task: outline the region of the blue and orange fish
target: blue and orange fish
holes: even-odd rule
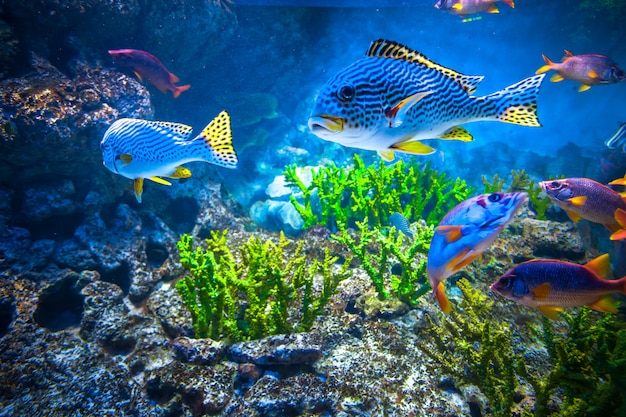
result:
[[[582,218],[595,223],[603,224],[613,232],[623,229],[615,217],[617,209],[626,210],[626,193],[621,194],[602,184],[587,178],[568,178],[556,180],[544,181],[538,183],[555,204],[565,211],[572,221],[577,222]],[[622,178],[609,183],[617,185],[621,183]]]
[[[497,192],[483,195],[471,198],[459,204],[447,214],[436,228],[429,250],[427,264],[427,272],[429,281],[435,296],[443,312],[447,314],[451,311],[451,306],[445,294],[445,289],[443,281],[466,266],[487,249],[511,220],[517,211],[527,198],[527,194],[523,192],[504,193]]]
[[[489,287],[495,292],[502,296],[521,304],[532,307],[537,307],[543,314],[552,319],[557,319],[559,313],[564,307],[587,306],[602,312],[617,312],[616,306],[610,294],[617,292],[626,294],[626,276],[616,280],[610,280],[606,279],[610,272],[609,255],[605,254],[583,265],[556,260],[531,260],[518,265],[507,272]]]
[[[605,84],[612,84],[620,82],[626,79],[626,75],[622,69],[613,60],[606,56],[595,54],[587,54],[575,55],[565,49],[565,56],[560,64],[553,62],[545,55],[541,55],[547,64],[537,69],[536,74],[542,74],[552,69],[558,72],[549,79],[553,82],[559,82],[567,79],[582,82],[578,90],[580,92],[588,90],[591,86]]]
[[[137,201],[142,202],[143,184],[145,178],[164,185],[172,185],[161,177],[175,178],[175,179],[191,177],[191,171],[180,165],[195,161],[204,161],[228,168],[235,168],[237,164],[237,156],[232,144],[232,137],[229,114],[223,111],[205,127],[199,135],[191,139],[192,127],[184,124],[169,122],[150,121],[126,118],[120,119],[113,123],[105,133],[100,145],[103,153],[103,163],[110,171],[134,180],[134,190]]]
[[[177,86],[175,83],[179,82],[179,78],[168,70],[155,56],[145,51],[133,49],[121,49],[119,50],[109,50],[108,52],[113,58],[116,63],[122,67],[132,70],[140,81],[144,80],[152,84],[163,93],[166,93],[169,89],[172,93],[175,99],[183,92],[189,89],[190,85]]]
[[[465,16],[472,14],[484,12],[489,13],[499,13],[499,9],[495,3],[502,2],[513,8],[515,7],[513,0],[439,0],[434,6],[435,8],[446,11],[450,13]]]

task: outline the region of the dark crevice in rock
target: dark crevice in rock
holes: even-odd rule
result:
[[[128,295],[131,284],[131,273],[129,265],[126,263],[121,263],[117,268],[107,271],[99,271],[101,275],[101,280],[118,285],[125,295]]]
[[[187,233],[191,232],[200,211],[200,207],[197,202],[197,201],[189,197],[180,197],[168,203],[169,204],[163,215],[163,219],[168,226],[177,233]]]
[[[12,299],[4,298],[0,300],[0,337],[4,336],[8,331],[10,325],[13,320],[15,313],[15,309]]]
[[[169,252],[166,246],[158,242],[157,242],[151,240],[146,243],[146,254],[149,266],[158,268],[161,267],[163,263],[167,260],[169,256]]]
[[[57,283],[49,287],[40,295],[38,305],[33,317],[36,323],[41,326],[55,332],[80,325],[81,318],[83,311],[83,297],[75,286],[76,280],[74,277],[69,279],[64,279]]]
[[[160,378],[154,378],[147,381],[147,385],[146,388],[149,398],[159,404],[167,404],[174,396],[176,392],[176,388],[173,384],[169,383],[162,383]]]
[[[136,344],[136,340],[132,338],[126,339],[118,339],[105,341],[102,346],[103,350],[108,354],[114,356],[126,356],[132,353],[135,348]]]
[[[58,215],[49,217],[42,221],[38,222],[23,224],[20,226],[29,230],[32,240],[50,239],[58,241],[72,238],[77,228],[83,223],[84,219],[82,215],[73,215]]]

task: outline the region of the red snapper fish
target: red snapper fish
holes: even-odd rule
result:
[[[121,49],[119,50],[109,50],[108,52],[113,58],[116,63],[122,67],[132,70],[140,81],[144,80],[152,84],[163,93],[166,93],[169,89],[172,93],[175,99],[183,92],[189,89],[190,85],[177,86],[173,83],[179,82],[179,78],[175,75],[169,72],[165,66],[153,55],[145,51],[132,49]]]
[[[506,4],[512,8],[514,8],[514,0],[439,0],[434,6],[435,8],[462,16],[483,12],[492,13],[500,13],[496,3],[500,1]]]
[[[583,218],[595,223],[603,224],[614,233],[623,228],[615,216],[618,209],[626,210],[626,193],[621,194],[602,184],[588,178],[568,178],[557,180],[539,182],[541,187],[555,204],[565,211],[572,221],[577,222]],[[618,185],[622,179],[611,182]]]
[[[559,82],[568,79],[581,82],[578,92],[587,91],[591,86],[603,84],[611,84],[621,82],[626,78],[626,74],[613,60],[606,56],[594,54],[587,54],[575,55],[565,49],[565,56],[560,63],[553,63],[547,56],[543,55],[542,56],[546,64],[537,70],[535,74],[541,74],[551,70],[556,70],[558,73],[551,77],[550,81],[555,82]]]
[[[445,287],[443,281],[466,266],[487,249],[511,220],[516,212],[527,198],[527,194],[523,192],[506,193],[494,192],[496,193],[482,195],[471,198],[459,204],[447,214],[436,228],[429,250],[427,264],[428,279],[433,290],[433,295],[437,300],[443,312],[447,314],[451,311],[451,306],[445,294]]]
[[[609,255],[605,254],[583,265],[556,260],[533,260],[522,263],[510,270],[494,283],[490,287],[493,291],[504,297],[524,305],[537,308],[550,319],[557,319],[559,313],[565,307],[588,306],[598,311],[615,313],[617,309],[610,294],[616,292],[626,294],[626,276],[616,280],[606,280],[610,270]]]

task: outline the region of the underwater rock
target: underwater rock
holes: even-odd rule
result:
[[[291,365],[314,362],[320,358],[322,354],[322,340],[318,333],[298,333],[296,334],[271,336],[263,339],[238,343],[230,346],[227,351],[227,355],[230,360],[240,363],[252,363],[265,366],[274,365]]]
[[[187,337],[178,337],[171,342],[171,346],[175,356],[178,360],[199,365],[213,365],[221,361],[225,354],[226,348],[223,343],[208,338],[204,339],[195,339]]]
[[[47,220],[55,216],[67,216],[75,213],[77,206],[73,198],[76,192],[74,185],[71,180],[64,180],[57,184],[38,185],[38,186],[25,190],[21,208],[21,215],[29,222],[39,222]]]
[[[391,319],[406,314],[409,310],[409,306],[403,302],[394,297],[390,297],[384,300],[380,300],[376,292],[368,291],[357,298],[354,306],[357,310],[362,312],[368,318],[376,318]]]

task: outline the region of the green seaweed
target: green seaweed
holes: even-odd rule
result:
[[[215,340],[226,339],[232,341],[257,339],[273,334],[309,331],[315,318],[321,314],[340,281],[347,278],[351,259],[347,259],[339,271],[331,270],[337,259],[326,250],[322,261],[315,259],[309,262],[303,252],[304,240],[298,243],[291,255],[285,250],[293,244],[281,233],[277,243],[271,240],[263,242],[253,236],[239,248],[239,261],[229,247],[226,230],[221,233],[212,230],[210,239],[206,239],[207,249],[193,248],[193,238],[188,235],[182,235],[177,245],[180,253],[181,264],[191,273],[177,281],[176,288],[191,314],[196,337],[201,338],[209,337]],[[322,290],[317,292],[313,288],[313,280],[318,274],[322,280]]]
[[[381,227],[389,225],[389,216],[395,212],[400,212],[411,222],[423,219],[429,224],[437,224],[449,210],[469,197],[473,191],[464,180],[448,178],[446,174],[432,169],[429,164],[419,164],[413,160],[406,162],[401,160],[389,166],[382,160],[377,164],[366,166],[358,155],[354,154],[352,168],[338,167],[333,163],[313,171],[311,184],[307,185],[298,177],[295,165],[287,166],[284,173],[285,179],[289,185],[298,189],[303,195],[299,198],[291,195],[291,201],[304,220],[304,228],[316,225],[323,225],[332,230],[341,230],[354,225],[357,220],[368,218],[371,227]]]
[[[345,229],[331,238],[347,246],[361,263],[361,267],[365,270],[378,294],[378,298],[382,300],[388,299],[392,295],[396,297],[401,301],[414,306],[420,297],[431,289],[426,278],[426,258],[434,232],[434,227],[426,225],[423,220],[417,224],[417,230],[413,237],[413,241],[408,244],[404,243],[405,235],[396,231],[395,227],[391,227],[386,235],[379,228],[369,229],[368,219],[361,222],[357,221],[356,224],[359,230],[359,235],[356,239]],[[399,276],[391,273],[392,267],[395,263],[400,263],[401,269]]]

